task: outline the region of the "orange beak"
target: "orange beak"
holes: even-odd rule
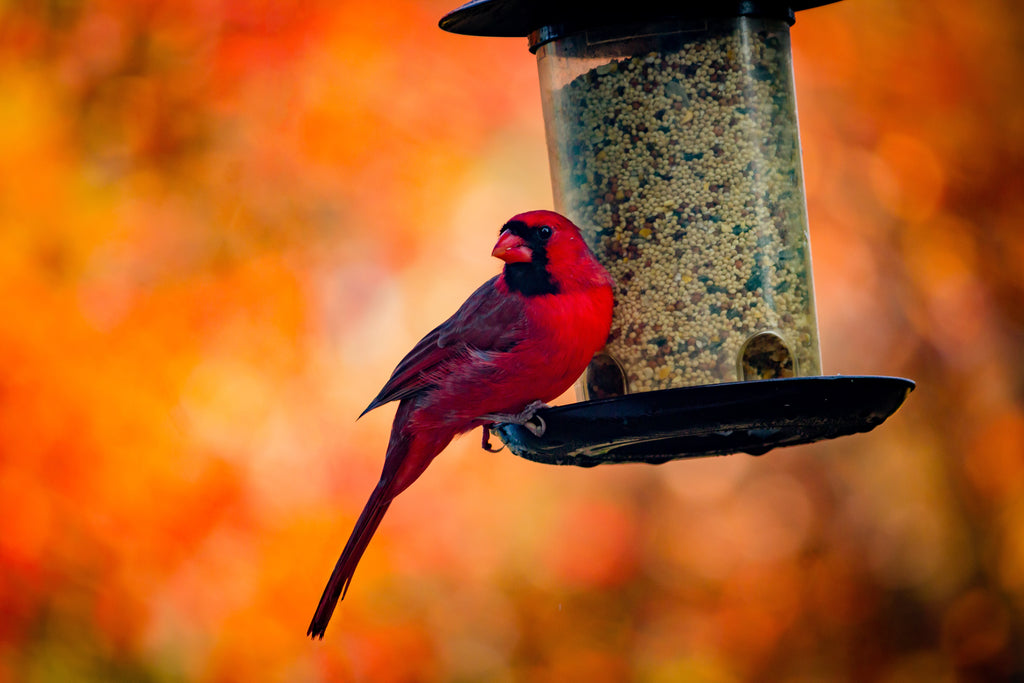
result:
[[[533,253],[522,238],[510,232],[507,231],[502,233],[492,252],[493,256],[507,263],[531,262]]]

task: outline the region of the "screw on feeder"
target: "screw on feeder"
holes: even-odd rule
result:
[[[616,280],[616,307],[610,339],[576,387],[583,404],[539,412],[549,427],[543,438],[510,424],[496,430],[515,454],[541,461],[585,465],[627,460],[657,462],[680,457],[739,451],[753,452],[873,429],[898,408],[914,384],[901,378],[822,378],[789,37],[796,12],[835,0],[698,0],[673,6],[641,0],[613,5],[531,0],[474,0],[442,18],[441,29],[471,35],[529,37],[529,50],[537,55],[556,209],[580,226],[591,248]],[[819,397],[817,402],[793,400],[784,414],[766,410],[765,397],[782,391]],[[604,416],[604,429],[594,429],[587,412]],[[833,413],[839,404],[849,408],[843,415]],[[693,405],[711,406],[696,416]],[[735,382],[734,389],[714,389]]]

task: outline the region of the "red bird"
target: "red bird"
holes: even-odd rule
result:
[[[456,435],[497,422],[526,422],[538,407],[562,394],[582,373],[595,353],[607,342],[612,316],[612,279],[585,244],[577,227],[565,217],[551,211],[532,211],[515,216],[502,227],[492,255],[506,262],[502,272],[479,287],[453,316],[425,336],[399,364],[386,384],[362,414],[390,401],[399,400],[381,477],[365,506],[324,590],[306,635],[322,638],[338,600],[344,596],[359,560],[393,499],[413,482]]]

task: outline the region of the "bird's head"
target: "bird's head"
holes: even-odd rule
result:
[[[544,294],[556,294],[562,291],[576,279],[572,271],[589,270],[594,266],[604,272],[580,234],[580,229],[567,218],[552,211],[528,211],[514,216],[502,226],[495,249],[489,254],[505,262],[505,282],[510,290],[528,296]],[[574,274],[587,274],[582,271]]]
[[[527,295],[554,294],[580,283],[604,284],[611,281],[583,239],[578,228],[567,218],[553,211],[537,210],[515,215],[502,227],[492,255],[505,262],[504,275],[509,289]]]

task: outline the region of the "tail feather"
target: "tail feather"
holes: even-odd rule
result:
[[[307,632],[309,637],[322,638],[338,601],[344,597],[357,565],[393,499],[417,479],[431,461],[451,441],[456,431],[435,430],[427,434],[413,434],[407,427],[416,408],[415,402],[407,398],[401,400],[395,417],[381,478],[365,506],[327,584]]]
[[[307,636],[315,638],[323,638],[326,628],[339,600],[344,598],[357,565],[389,506],[392,499],[384,486],[377,486],[363,510],[347,543],[333,570],[307,631]]]

